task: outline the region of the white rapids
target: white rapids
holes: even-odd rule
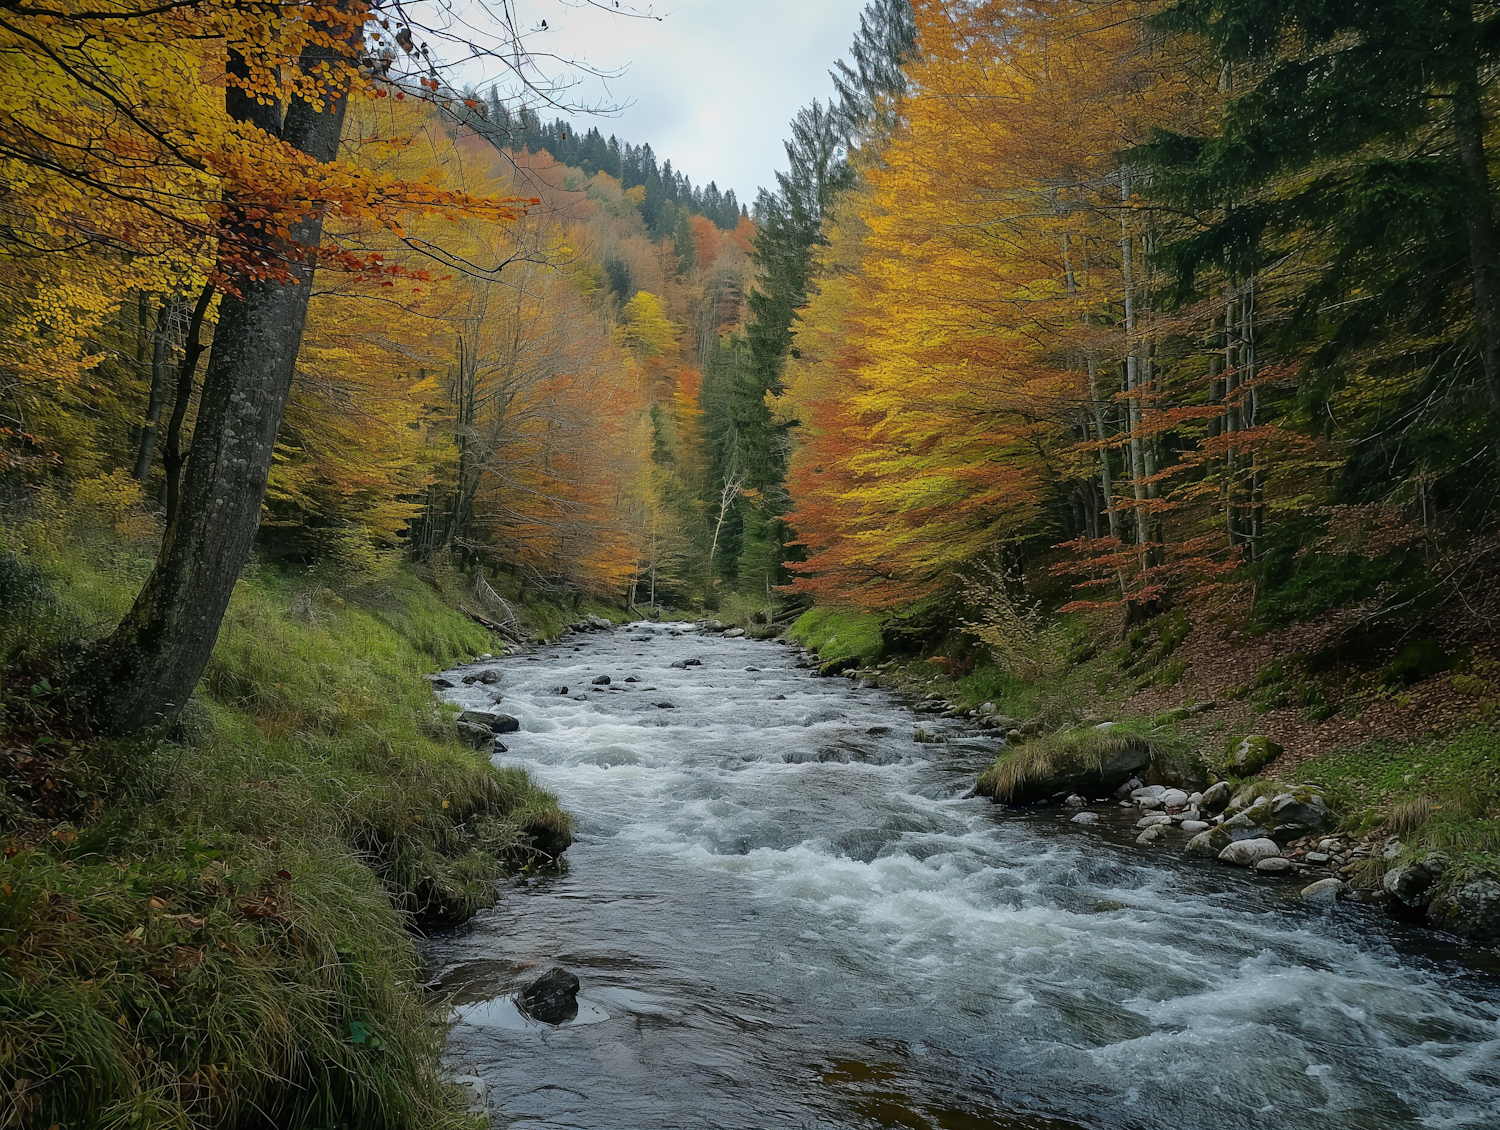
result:
[[[533,655],[461,667],[452,678],[494,666],[502,680],[442,692],[465,707],[505,711],[522,720],[497,764],[523,766],[574,814],[578,831],[565,874],[519,882],[469,925],[424,941],[424,956],[457,1008],[448,1056],[454,1071],[482,1076],[497,1126],[626,1130],[872,1127],[1361,1130],[1500,1127],[1500,978],[1493,962],[1359,908],[1302,906],[1293,883],[1181,860],[1175,847],[1135,848],[1119,821],[1078,827],[1057,811],[1023,815],[965,795],[993,745],[923,717],[947,742],[914,744],[914,718],[887,693],[798,669],[794,649],[658,624],[568,638]],[[556,1029],[528,1021],[507,999],[515,984],[555,960],[581,978],[579,1019]]]

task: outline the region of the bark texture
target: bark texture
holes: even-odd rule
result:
[[[292,227],[292,241],[265,248],[288,263],[289,280],[243,280],[221,303],[178,505],[169,523],[158,561],[132,608],[108,642],[92,677],[97,688],[96,721],[114,733],[138,733],[171,721],[190,697],[211,655],[224,614],[259,527],[263,497],[303,333],[315,264],[305,251],[319,246],[323,218],[314,214]],[[328,98],[320,110],[300,101],[281,109],[256,104],[231,91],[227,106],[232,115],[275,134],[318,161],[329,162],[336,155],[347,106],[346,97]],[[305,52],[299,64],[307,71],[332,60],[334,52],[319,47]]]

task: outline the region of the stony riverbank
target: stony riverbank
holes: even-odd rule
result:
[[[1298,884],[1302,897],[1315,901],[1343,901],[1381,908],[1396,918],[1439,928],[1478,945],[1500,946],[1500,884],[1489,856],[1431,850],[1421,836],[1403,835],[1400,820],[1370,804],[1340,804],[1325,787],[1298,773],[1295,780],[1277,771],[1285,751],[1264,735],[1246,735],[1215,750],[1181,723],[1211,714],[1216,703],[1196,703],[1153,718],[1118,721],[1077,714],[1060,720],[1012,718],[991,701],[974,704],[943,671],[891,659],[877,664],[824,660],[817,651],[802,648],[798,666],[867,687],[883,687],[900,694],[914,714],[956,720],[998,740],[998,760],[977,782],[977,790],[1003,804],[1058,805],[1078,810],[1072,820],[1087,825],[1112,808],[1136,815],[1136,844],[1157,851],[1170,850],[1240,868],[1271,881]],[[912,733],[918,743],[935,737],[919,724]]]

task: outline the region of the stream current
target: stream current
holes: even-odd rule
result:
[[[1140,849],[1124,813],[1084,828],[1057,811],[1021,814],[965,795],[994,748],[953,723],[920,719],[946,742],[914,743],[915,718],[887,692],[814,676],[791,647],[698,634],[675,625],[641,624],[562,640],[532,655],[460,667],[450,679],[495,667],[502,679],[441,692],[464,707],[509,712],[522,721],[496,763],[523,766],[574,814],[578,827],[565,874],[517,882],[469,925],[424,940],[424,958],[457,1008],[448,1057],[452,1070],[482,1076],[497,1127],[599,1130],[926,1127],[954,1130],[1051,1130],[1062,1127],[1359,1130],[1414,1127],[1500,1127],[1500,975],[1490,960],[1355,906],[1310,907],[1297,901],[1298,884],[1182,859],[1175,846]],[[579,1018],[555,1029],[523,1018],[507,994],[555,961],[581,978]]]

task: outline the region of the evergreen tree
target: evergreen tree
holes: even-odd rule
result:
[[[1381,403],[1345,479],[1348,494],[1369,500],[1418,473],[1448,482],[1456,501],[1493,498],[1473,471],[1496,463],[1476,453],[1492,446],[1500,392],[1500,268],[1487,149],[1493,109],[1491,89],[1500,55],[1492,8],[1423,0],[1328,5],[1315,0],[1181,0],[1157,18],[1163,28],[1207,40],[1219,58],[1224,107],[1213,127],[1200,136],[1161,132],[1133,158],[1152,169],[1152,195],[1194,215],[1196,223],[1165,242],[1158,255],[1176,277],[1180,297],[1191,297],[1205,273],[1241,288],[1293,252],[1305,261],[1287,344],[1314,347],[1303,390],[1310,418],[1323,422],[1327,398],[1340,384],[1365,383],[1369,400]]]
[[[860,27],[850,51],[852,63],[840,61],[832,73],[840,100],[826,106],[817,102],[799,111],[792,123],[792,138],[785,143],[789,169],[777,173],[777,191],[760,193],[754,215],[760,227],[752,252],[760,272],[759,285],[747,296],[749,315],[740,362],[733,367],[734,380],[742,384],[733,399],[744,407],[741,429],[758,428],[763,433],[751,446],[762,455],[749,481],[765,501],[756,536],[740,550],[760,560],[783,561],[789,531],[780,517],[784,512],[787,437],[766,406],[766,395],[780,391],[780,373],[792,344],[792,329],[797,310],[806,304],[815,251],[822,242],[822,222],[838,192],[852,183],[853,173],[846,157],[850,148],[889,129],[892,102],[907,90],[902,65],[916,46],[915,21],[909,0],[871,0],[862,14]]]

